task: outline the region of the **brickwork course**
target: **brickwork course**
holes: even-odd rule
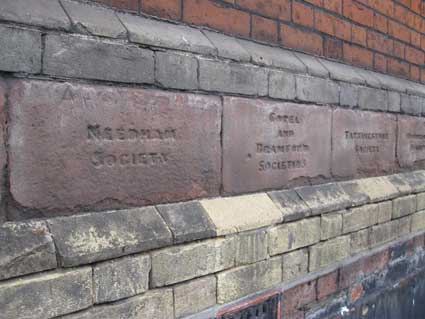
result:
[[[425,99],[422,7],[421,1],[362,1],[162,0],[150,1],[2,0],[0,10],[0,243],[0,319],[119,319],[221,319],[242,308],[273,297],[279,319],[382,318],[382,313],[392,313],[388,319],[419,319],[425,310],[419,300],[425,298],[425,127]]]
[[[425,81],[424,59],[425,55],[425,6],[423,1],[417,0],[288,0],[163,0],[159,1],[147,0],[92,0],[104,5],[131,12],[155,16],[222,31],[226,33],[299,50],[343,61],[352,64],[407,78],[416,81]]]

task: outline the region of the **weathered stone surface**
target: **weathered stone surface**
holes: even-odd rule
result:
[[[94,6],[67,0],[60,0],[63,6],[70,18],[74,29],[81,33],[114,38],[124,38],[127,34],[126,30],[117,17],[114,11],[98,6]]]
[[[388,111],[388,98],[387,91],[372,88],[364,87],[360,87],[359,92],[359,108],[367,110],[377,110]]]
[[[303,76],[296,76],[297,98],[303,101],[320,103],[321,104],[335,104],[339,103],[339,86],[335,82],[320,78],[311,77]]]
[[[216,289],[217,285],[215,276],[208,276],[175,286],[174,289],[174,297],[175,317],[180,318],[197,313],[216,304]]]
[[[283,215],[284,222],[297,220],[311,215],[311,210],[308,206],[294,190],[285,190],[281,191],[274,191],[267,193],[273,201],[280,209]]]
[[[282,256],[283,260],[282,265],[282,281],[287,281],[307,273],[308,271],[308,249],[302,249],[297,251],[296,251],[285,254]]]
[[[269,96],[274,98],[285,99],[295,99],[296,96],[295,77],[293,74],[283,71],[277,70],[269,70]]]
[[[276,226],[268,230],[269,251],[270,255],[275,255],[314,244],[320,241],[321,233],[320,222],[320,218],[311,218]]]
[[[253,264],[232,269],[228,271],[222,272],[217,275],[217,302],[220,304],[232,301],[249,294],[272,286],[279,283],[281,281],[282,271],[282,257],[276,257]]]
[[[369,244],[370,228],[366,228],[366,229],[361,230],[350,234],[351,246],[351,254],[356,254],[364,251],[368,249],[369,248]]]
[[[350,256],[350,236],[342,236],[320,243],[309,248],[310,250],[309,271],[315,271],[319,269],[327,266],[331,264],[342,260]]]
[[[319,59],[315,57],[310,55],[297,52],[294,52],[295,56],[299,58],[303,64],[307,67],[307,72],[312,75],[314,76],[323,77],[327,77],[329,76],[329,72],[323,65],[319,60]]]
[[[235,41],[235,38],[219,33],[205,30],[201,30],[205,35],[211,42],[217,50],[218,56],[238,61],[250,61],[251,57],[249,53],[242,47],[238,41]]]
[[[376,72],[373,72],[362,68],[351,66],[357,74],[359,74],[365,81],[367,85],[372,87],[375,88],[380,89],[382,88],[382,84]]]
[[[0,77],[0,173],[1,171],[0,179],[0,205],[3,201],[5,189],[3,189],[3,185],[6,185],[4,180],[6,175],[5,172],[7,161],[6,145],[5,140],[6,112],[5,108],[6,100],[6,93],[7,87],[5,82]],[[0,224],[6,221],[6,211],[0,208]]]
[[[396,169],[395,153],[397,124],[395,116],[384,114],[338,109],[333,112],[332,149],[332,173],[337,176],[346,177],[382,174],[392,172]]]
[[[227,238],[225,239],[214,239],[186,245],[167,248],[153,252],[151,256],[152,260],[151,285],[154,287],[159,287],[188,280],[194,278],[217,272],[226,269],[231,268],[234,264],[235,246],[235,242],[233,238]]]
[[[217,235],[223,235],[250,230],[256,229],[278,223],[282,221],[282,215],[278,208],[266,194],[253,194],[234,197],[221,198],[202,200],[200,202],[203,208],[204,208],[215,227]]]
[[[264,230],[258,230],[256,231],[246,232],[239,234],[236,238],[236,251],[235,255],[236,265],[239,265],[253,263],[262,260],[266,259],[268,257],[268,253],[267,232]]]
[[[379,208],[378,204],[371,204],[367,205],[350,209],[350,210],[343,214],[343,232],[344,234],[359,230],[374,225],[378,223]]]
[[[305,72],[306,68],[304,64],[290,51],[279,48],[266,45],[262,45],[252,41],[239,40],[239,42],[247,51],[251,56],[252,61],[257,64],[271,66],[285,69],[290,70],[296,72]]]
[[[401,102],[401,98],[400,93],[392,91],[389,91],[388,94],[388,110],[391,112],[400,112]]]
[[[122,302],[109,304],[107,305],[94,307],[87,311],[81,312],[60,318],[63,319],[138,319],[143,318],[168,319],[173,318],[173,294],[172,289],[159,289],[150,291],[142,295],[127,299]]]
[[[403,173],[403,179],[410,185],[412,193],[424,192],[425,190],[425,171],[421,170],[419,171],[415,171]]]
[[[370,233],[370,243],[371,247],[375,247],[409,233],[411,228],[411,216],[407,216],[396,220],[390,221],[386,223],[380,224],[372,227]]]
[[[417,195],[417,211],[425,210],[425,193],[420,193],[418,194]]]
[[[393,202],[393,213],[392,218],[394,219],[402,217],[408,215],[412,214],[417,211],[416,210],[416,195],[409,195],[411,196],[406,196],[394,199]]]
[[[328,214],[321,216],[321,240],[325,240],[339,236],[342,232],[342,215],[346,214],[346,213],[345,209],[344,211],[338,212],[332,214]]]
[[[401,196],[402,195],[410,194],[413,192],[413,188],[405,177],[403,173],[397,173],[399,174],[395,174],[387,176],[387,178],[398,190]]]
[[[360,179],[353,182],[356,183],[359,190],[364,193],[368,196],[371,202],[377,202],[394,198],[398,196],[399,192],[395,185],[390,182],[387,177],[381,176],[383,177],[377,177]]]
[[[398,132],[397,155],[398,160],[401,167],[425,167],[425,119],[417,117],[405,116],[398,116]]]
[[[282,187],[303,177],[329,176],[330,167],[329,163],[330,151],[330,109],[326,107],[275,102],[234,97],[225,97],[224,102],[223,133],[223,176],[224,192],[235,193],[254,191],[261,189]]]
[[[378,223],[384,223],[390,221],[392,217],[393,207],[393,202],[391,201],[386,201],[384,202],[378,203],[379,208],[378,217]]]
[[[49,227],[51,231],[63,266],[72,266],[104,260],[161,247],[172,243],[171,234],[164,222],[155,209],[151,207],[137,209],[114,211],[103,213],[97,213],[68,217],[57,218],[48,220]]]
[[[401,96],[401,111],[404,113],[414,115],[420,115],[423,113],[424,109],[423,105],[424,101],[425,100],[421,97],[411,95],[403,94]]]
[[[264,68],[255,66],[250,64],[228,63],[224,63],[220,61],[205,59],[199,59],[199,84],[200,88],[209,91],[215,91],[229,93],[234,93],[265,96],[268,92],[268,71]]]
[[[421,211],[412,215],[412,222],[411,231],[413,232],[417,232],[425,230],[425,211]]]
[[[356,71],[353,67],[348,65],[327,60],[321,58],[320,61],[329,72],[332,79],[358,84],[362,84],[365,83],[365,79],[359,74]]]
[[[300,187],[295,189],[298,194],[310,208],[313,215],[330,212],[342,209],[351,206],[351,202],[349,197],[341,187],[337,184],[333,183],[323,184],[314,186],[310,186]]]
[[[130,41],[142,44],[175,49],[206,54],[214,53],[215,49],[207,38],[197,29],[186,26],[173,24],[151,19],[143,18],[139,16],[127,14],[118,14],[118,16],[128,31]]]
[[[101,41],[83,36],[75,35],[52,35],[47,35],[44,53],[44,62],[43,69],[46,74],[64,77],[71,77],[93,79],[131,83],[154,83],[154,61],[153,52],[133,45],[123,44],[116,42]]]
[[[0,19],[10,21],[56,29],[70,29],[70,22],[58,1],[46,0],[41,0],[28,2],[27,0],[2,0],[0,3]]]
[[[92,304],[92,272],[90,267],[83,267],[75,270],[52,272],[42,274],[4,282],[0,283],[0,319],[6,319],[17,318],[40,319],[50,318],[77,311],[87,308]]]
[[[359,91],[359,87],[355,86],[350,83],[342,83],[344,82],[340,83],[340,105],[354,108],[358,105]]]
[[[100,263],[93,266],[94,294],[95,303],[100,303],[109,302],[130,297],[145,292],[149,287],[149,275],[151,268],[150,257],[147,255],[139,255],[137,256],[131,256]]]
[[[0,245],[0,280],[56,268],[57,264],[55,249],[51,235],[44,222],[33,221],[35,222],[5,223],[0,228],[0,241],[3,245]]]
[[[158,83],[166,88],[187,89],[195,89],[199,86],[197,81],[198,75],[197,68],[198,70],[198,63],[195,57],[188,55],[180,54],[169,52],[155,52],[156,62],[156,72],[155,76]]]
[[[173,234],[173,243],[180,243],[213,237],[215,234],[215,228],[210,220],[208,215],[199,202],[182,202],[182,203],[163,205],[157,206],[158,211],[164,219]]]
[[[41,71],[41,57],[42,53],[41,36],[41,32],[30,30],[0,26],[0,56],[2,57],[0,60],[0,71],[18,72],[37,73]],[[1,9],[3,2],[0,5],[0,16],[1,14]]]
[[[352,206],[359,206],[368,203],[370,199],[368,195],[360,188],[359,184],[355,181],[346,181],[342,182],[337,183],[344,191],[349,197],[352,204]]]
[[[16,81],[12,86],[10,97],[10,134],[11,192],[17,202],[24,206],[37,208],[44,211],[57,210],[71,210],[75,207],[91,207],[112,208],[188,199],[202,196],[218,194],[220,179],[220,132],[221,108],[219,99],[215,97],[137,89],[118,88],[40,81]]]

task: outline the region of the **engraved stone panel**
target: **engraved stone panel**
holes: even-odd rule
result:
[[[408,167],[425,168],[425,119],[411,116],[398,116],[398,132],[397,155],[399,163],[401,167]]]
[[[338,109],[333,112],[332,150],[332,172],[334,176],[343,177],[357,177],[375,175],[393,172],[396,168],[395,154],[397,122],[394,115],[364,111],[356,111],[350,110]]]
[[[14,81],[12,85],[10,96],[10,121],[11,192],[14,198],[20,205],[40,209],[46,212],[91,208],[111,208],[190,199],[201,196],[217,195],[220,182],[220,129],[221,107],[218,97],[156,91],[150,90],[40,81]]]
[[[225,192],[236,193],[288,186],[292,183],[296,183],[297,179],[315,177],[330,177],[330,150],[331,113],[330,108],[324,106],[300,105],[289,103],[280,103],[264,100],[227,97],[224,99],[223,134],[223,180]]]

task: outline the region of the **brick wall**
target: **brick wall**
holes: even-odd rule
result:
[[[331,58],[345,61],[351,64],[357,65],[418,81],[425,82],[424,58],[425,54],[425,4],[420,0],[265,0],[93,0],[117,8],[208,27],[228,33],[250,38],[304,51]]]

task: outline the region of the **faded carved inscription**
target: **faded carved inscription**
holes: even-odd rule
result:
[[[307,165],[307,160],[303,155],[309,152],[310,146],[306,144],[293,142],[297,137],[294,127],[298,127],[303,124],[303,120],[301,116],[286,114],[278,114],[272,111],[267,118],[271,123],[278,124],[277,128],[274,131],[274,136],[273,143],[261,142],[256,142],[256,154],[259,155],[258,171],[277,170],[289,170],[305,168]],[[294,160],[290,160],[285,157],[292,154],[298,154],[302,156]]]
[[[380,151],[380,147],[382,140],[389,140],[389,133],[369,132],[357,132],[345,131],[345,138],[354,142],[354,149],[356,153],[364,154],[369,153],[377,153]]]
[[[119,127],[115,128],[109,127],[104,127],[98,124],[89,124],[87,127],[87,142],[99,145],[124,142],[129,142],[128,152],[108,152],[99,149],[94,151],[90,161],[96,168],[105,167],[113,167],[118,166],[122,167],[131,166],[159,166],[167,163],[170,158],[170,153],[158,151],[156,152],[140,152],[133,149],[136,146],[148,144],[152,141],[175,141],[177,136],[177,129],[173,128],[151,128]]]

